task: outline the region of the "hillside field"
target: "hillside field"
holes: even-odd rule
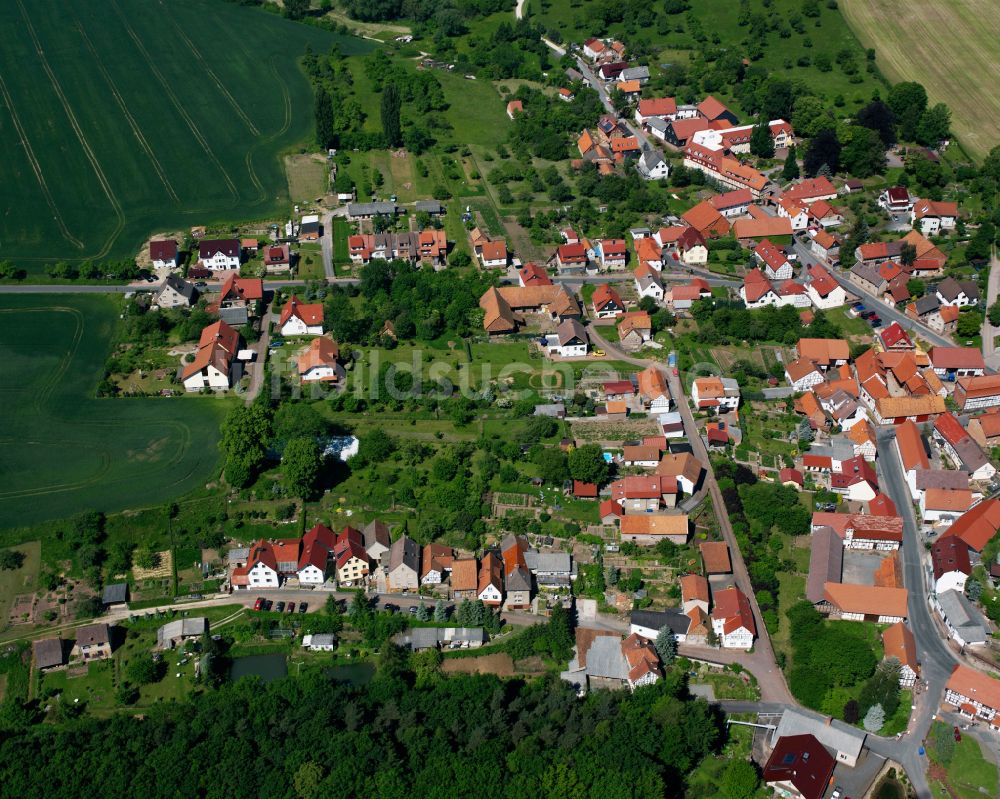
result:
[[[57,260],[78,261],[131,255],[151,232],[271,215],[288,203],[288,190],[281,155],[310,137],[313,125],[313,93],[297,62],[308,46],[321,53],[337,45],[345,55],[367,52],[373,46],[362,40],[290,22],[276,15],[213,0],[79,0],[70,4],[47,0],[11,0],[0,5],[0,135],[0,257],[34,270]]]
[[[24,525],[92,509],[110,511],[165,502],[204,484],[218,460],[219,427],[228,403],[210,398],[180,397],[165,399],[96,399],[95,393],[119,311],[116,299],[94,295],[63,296],[55,299],[38,295],[0,295],[0,358],[4,365],[4,378],[0,387],[0,408],[4,424],[0,437],[0,528]]]
[[[840,0],[844,15],[866,46],[875,48],[880,69],[894,82],[908,80],[918,81],[926,87],[930,103],[944,102],[952,109],[954,131],[970,155],[980,159],[993,147],[1000,143],[1000,41],[997,37],[1000,26],[1000,4],[993,0],[950,0],[944,3],[933,0]]]

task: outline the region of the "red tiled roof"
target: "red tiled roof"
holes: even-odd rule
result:
[[[323,325],[324,313],[323,305],[319,303],[311,304],[302,304],[295,295],[292,295],[282,310],[279,320],[279,327],[283,327],[293,316],[299,318],[302,322],[308,326]]]

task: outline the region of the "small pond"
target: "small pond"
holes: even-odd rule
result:
[[[234,681],[247,676],[258,676],[265,683],[287,676],[287,668],[286,657],[281,654],[265,654],[263,655],[251,655],[235,658],[230,669],[230,678]]]

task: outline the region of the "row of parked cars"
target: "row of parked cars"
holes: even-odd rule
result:
[[[270,600],[263,597],[258,597],[255,602],[253,608],[256,611],[268,612],[273,610],[279,613],[286,613],[290,614],[296,612],[296,602],[290,602],[278,601],[276,604]],[[308,609],[308,605],[305,601],[298,604],[298,614],[305,614]]]
[[[882,318],[874,311],[867,310],[863,303],[858,302],[853,305],[851,309],[853,315],[865,320],[874,328],[878,328],[882,326]]]

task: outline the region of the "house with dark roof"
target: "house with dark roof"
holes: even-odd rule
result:
[[[151,240],[149,244],[149,254],[152,265],[155,269],[165,268],[176,269],[178,262],[178,244],[176,240],[172,239],[165,240]]]
[[[836,763],[835,759],[812,734],[786,736],[779,738],[763,769],[762,778],[765,783],[781,796],[791,799],[822,799],[829,788]]]
[[[102,595],[102,605],[106,610],[115,606],[123,606],[127,603],[129,594],[129,588],[127,582],[122,582],[118,583],[105,585]]]
[[[61,666],[66,663],[66,648],[62,638],[54,638],[36,639],[32,644],[34,667],[39,670],[43,671]]]
[[[373,520],[362,530],[365,549],[370,559],[376,562],[380,562],[384,554],[389,551],[391,544],[390,531],[388,525],[379,520]]]
[[[184,307],[189,307],[193,305],[197,296],[197,290],[193,284],[175,275],[168,275],[159,289],[154,295],[153,303],[161,309]]]
[[[197,349],[192,360],[182,367],[181,379],[187,392],[197,392],[203,389],[226,390],[239,380],[242,370],[240,362],[236,360],[240,341],[239,332],[221,320],[203,329]]]
[[[239,270],[241,259],[241,248],[238,239],[204,239],[199,242],[199,265],[214,271],[229,270]]]
[[[419,589],[420,566],[420,549],[417,542],[404,535],[392,543],[389,551],[387,569],[388,587],[389,593],[397,593],[405,591],[415,591]]]
[[[71,657],[81,657],[85,662],[95,660],[106,659],[112,657],[112,642],[111,629],[107,623],[94,623],[77,628],[75,642],[71,651]]]

